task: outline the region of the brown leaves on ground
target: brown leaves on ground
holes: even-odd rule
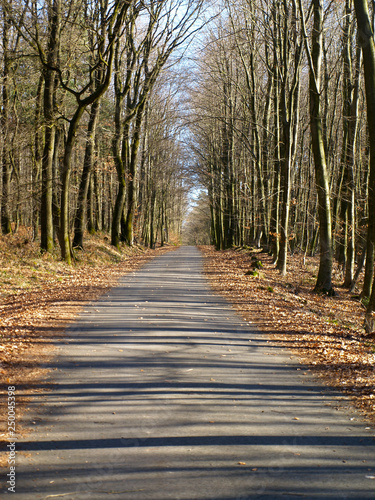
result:
[[[59,260],[57,255],[45,254],[41,256],[37,244],[29,239],[25,229],[13,235],[0,237],[0,372],[3,383],[0,392],[1,397],[0,420],[0,441],[7,438],[6,425],[6,389],[8,385],[17,386],[17,417],[25,408],[28,391],[37,391],[42,388],[45,371],[40,365],[52,355],[54,348],[53,343],[61,338],[65,327],[75,319],[86,303],[100,297],[107,289],[115,285],[120,277],[136,269],[151,258],[171,249],[171,247],[161,248],[154,250],[123,247],[121,253],[109,244],[108,238],[97,236],[91,237],[86,241],[85,250],[77,253],[77,261],[72,267]],[[19,425],[17,431],[21,432]]]
[[[230,300],[244,318],[271,336],[272,341],[292,349],[300,358],[303,363],[308,365],[330,385],[343,391],[352,398],[358,408],[375,423],[375,343],[372,338],[364,337],[363,323],[364,309],[361,303],[351,294],[339,286],[343,278],[339,270],[335,270],[334,283],[337,294],[334,298],[313,293],[318,265],[317,259],[308,258],[304,264],[302,255],[295,255],[289,258],[287,275],[282,277],[267,254],[246,250],[230,250],[218,252],[211,247],[200,247],[205,256],[205,270],[214,288]],[[259,260],[263,266],[254,273],[254,260]]]

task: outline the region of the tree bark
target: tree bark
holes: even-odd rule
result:
[[[311,46],[311,50],[308,41],[306,31],[302,4],[302,0],[299,0],[304,31],[306,51],[308,55],[310,70],[309,83],[310,105],[310,125],[312,146],[315,168],[315,179],[318,198],[318,213],[320,229],[320,259],[319,268],[316,285],[314,290],[319,293],[324,293],[333,294],[332,279],[332,267],[333,263],[332,244],[332,227],[330,197],[329,178],[324,141],[321,90],[321,74],[323,38],[323,21],[324,17],[323,0],[313,0],[313,24]]]
[[[71,172],[72,168],[72,158],[76,135],[80,120],[87,106],[79,105],[70,123],[66,141],[63,161],[62,182],[61,204],[60,225],[60,242],[62,258],[64,260],[69,264],[71,264],[73,255],[70,238],[69,196]]]
[[[360,80],[361,52],[357,50],[355,67],[353,72],[352,53],[353,40],[352,19],[352,0],[346,0],[343,49],[344,57],[343,106],[343,182],[342,186],[343,194],[341,202],[341,217],[344,227],[343,236],[343,256],[342,260],[344,268],[344,287],[350,288],[352,284],[354,276],[355,256],[355,184],[355,156],[357,132],[358,116],[359,84]]]
[[[50,29],[47,53],[47,60],[43,70],[44,80],[44,96],[43,100],[44,108],[45,133],[44,142],[44,149],[42,163],[42,185],[41,208],[41,251],[50,252],[54,249],[53,224],[53,162],[55,142],[55,96],[56,86],[55,71],[51,69],[56,67],[60,48],[60,33],[61,11],[60,0],[54,0],[48,11]]]
[[[88,122],[87,138],[83,168],[79,189],[78,198],[78,206],[74,224],[75,230],[73,241],[73,248],[78,248],[83,249],[83,238],[86,227],[88,191],[94,163],[95,142],[96,134],[96,129],[99,117],[100,101],[95,101],[91,107],[89,123]]]
[[[138,110],[134,126],[134,129],[132,141],[128,175],[127,196],[127,211],[124,230],[124,239],[129,246],[133,246],[134,242],[134,218],[136,205],[137,189],[137,163],[140,144],[142,124],[144,115],[145,105],[141,105]],[[127,138],[123,139],[127,141]]]
[[[368,280],[370,275],[373,280],[374,272],[375,227],[375,52],[374,35],[369,15],[367,0],[354,0],[360,42],[363,56],[364,72],[367,112],[370,152],[370,166],[368,192],[368,203],[369,217],[367,243],[366,272]],[[368,333],[374,332],[375,290],[374,282],[372,285],[372,290],[366,313],[365,322],[365,328]]]
[[[276,266],[282,275],[286,274],[287,259],[289,242],[290,205],[291,193],[291,172],[294,161],[295,151],[297,140],[299,109],[299,97],[302,45],[298,39],[296,20],[296,11],[293,9],[290,22],[288,19],[288,7],[284,1],[283,17],[284,23],[279,35],[279,42],[280,46],[276,53],[278,57],[280,67],[279,71],[281,75],[281,92],[280,109],[282,140],[281,141],[281,192],[282,208],[280,228],[280,246],[278,258]]]
[[[10,148],[9,125],[10,111],[9,92],[11,64],[9,50],[9,39],[10,21],[8,17],[6,9],[2,9],[3,19],[3,30],[2,34],[3,38],[2,42],[3,54],[2,89],[2,97],[0,113],[0,121],[2,137],[1,161],[2,171],[2,188],[1,211],[1,228],[3,234],[8,234],[12,232],[11,221],[11,210],[10,206],[11,198],[10,186],[11,178]]]

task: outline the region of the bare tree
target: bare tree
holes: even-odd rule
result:
[[[125,48],[125,58],[127,65],[125,85],[118,89],[123,97],[116,102],[116,106],[120,106],[123,101],[126,107],[124,111],[116,109],[117,117],[123,111],[122,125],[123,131],[121,152],[123,157],[119,156],[118,131],[114,143],[117,149],[115,153],[117,160],[120,187],[116,202],[112,228],[112,244],[118,245],[120,238],[120,228],[119,224],[123,213],[125,198],[124,187],[127,180],[126,214],[123,222],[122,233],[123,239],[131,246],[134,242],[134,218],[136,205],[137,187],[137,171],[139,150],[141,142],[142,127],[144,122],[146,104],[160,74],[173,52],[185,43],[199,28],[197,22],[204,2],[191,0],[187,2],[180,0],[156,1],[152,0],[144,4],[145,8],[142,20],[145,27],[141,32],[138,41],[133,34],[133,30],[129,31],[128,38]],[[127,177],[126,182],[123,175]]]
[[[373,269],[374,265],[375,247],[375,48],[374,35],[368,9],[367,0],[354,0],[357,21],[358,25],[359,37],[363,55],[365,87],[366,91],[367,114],[370,150],[370,167],[368,191],[368,201],[369,215],[367,245],[367,254],[366,273],[368,281],[370,276],[373,277],[374,273]],[[372,290],[366,313],[365,325],[366,331],[370,333],[374,330],[375,292],[375,287],[372,283]]]
[[[315,291],[320,292],[333,293],[332,282],[332,267],[333,263],[332,240],[332,228],[330,194],[328,167],[326,161],[326,153],[324,140],[323,119],[321,96],[323,31],[324,12],[322,0],[312,0],[313,14],[313,23],[310,47],[305,24],[305,17],[302,0],[299,0],[299,4],[303,26],[303,31],[305,39],[305,46],[308,58],[310,77],[310,123],[312,147],[314,158],[316,186],[318,197],[318,209],[320,229],[320,262]]]

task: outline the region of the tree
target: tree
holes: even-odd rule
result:
[[[52,0],[47,3],[48,23],[48,44],[45,51],[39,40],[38,31],[36,34],[37,48],[43,65],[44,89],[43,101],[44,121],[44,150],[42,160],[42,181],[41,212],[41,247],[42,251],[51,252],[54,246],[53,221],[53,160],[55,152],[56,128],[56,88],[58,84],[54,68],[56,68],[58,63],[60,50],[61,10],[60,0]]]
[[[356,57],[353,65],[353,42],[354,36],[352,10],[352,0],[346,0],[343,36],[343,144],[342,160],[341,197],[341,220],[344,225],[342,243],[340,247],[341,253],[339,257],[343,266],[345,274],[344,279],[344,286],[350,288],[353,283],[354,275],[355,253],[355,229],[356,225],[355,202],[355,178],[356,156],[356,146],[358,122],[358,110],[361,60],[361,53],[359,47],[356,51]]]
[[[141,32],[138,41],[134,36],[134,25],[129,31],[124,50],[124,56],[127,66],[125,73],[125,80],[123,85],[117,84],[116,112],[116,120],[119,120],[123,112],[122,125],[116,125],[114,144],[114,153],[119,179],[119,188],[113,217],[112,232],[112,244],[118,246],[120,239],[120,222],[124,211],[125,193],[125,184],[127,180],[126,212],[122,226],[122,236],[128,245],[132,246],[134,242],[134,223],[136,203],[138,158],[146,105],[159,76],[173,52],[186,42],[200,27],[194,27],[203,8],[203,1],[156,1],[152,0],[145,5],[143,16],[147,16],[147,21],[142,19],[144,28]],[[119,145],[119,132],[122,127],[122,146]],[[125,102],[125,110],[117,109]]]
[[[312,0],[313,12],[313,25],[311,39],[311,49],[308,41],[302,0],[299,0],[300,9],[305,40],[305,45],[309,63],[310,117],[311,140],[314,159],[316,187],[318,196],[318,208],[320,231],[320,262],[315,291],[320,292],[333,293],[332,278],[333,253],[332,248],[332,228],[330,194],[328,167],[326,161],[326,153],[324,140],[323,119],[321,96],[323,29],[324,12],[322,0]]]
[[[275,42],[275,57],[277,65],[281,95],[280,103],[281,137],[280,145],[281,149],[280,155],[281,165],[281,188],[282,210],[280,228],[280,248],[276,266],[282,274],[286,275],[286,269],[289,239],[289,224],[291,189],[291,176],[297,144],[297,138],[299,123],[299,106],[300,78],[303,43],[299,34],[297,15],[297,7],[294,1],[290,5],[284,0],[281,11],[278,17],[279,21],[283,20],[282,30],[279,23],[275,23],[277,30]]]
[[[363,57],[367,112],[368,127],[370,150],[370,166],[368,190],[368,205],[369,215],[367,245],[367,253],[366,274],[372,278],[374,274],[373,268],[374,264],[375,248],[375,50],[374,35],[369,15],[367,0],[354,0],[359,36]],[[375,293],[375,287],[372,283],[372,291],[366,312],[365,325],[366,331],[370,334],[374,329]]]
[[[79,91],[69,86],[60,68],[56,68],[62,87],[75,96],[76,102],[76,109],[70,121],[65,144],[62,175],[62,187],[60,229],[60,244],[63,259],[70,263],[72,258],[69,230],[69,199],[70,179],[72,168],[72,157],[76,134],[83,114],[87,107],[97,102],[107,90],[111,80],[116,39],[121,35],[127,11],[131,2],[123,0],[116,3],[113,8],[107,3],[102,4],[100,9],[101,25],[101,31],[96,44],[97,50],[94,63],[89,67],[88,80]],[[94,70],[101,69],[101,80],[91,92]]]
[[[11,52],[10,29],[11,25],[7,9],[2,9],[2,47],[3,51],[2,72],[2,85],[0,115],[0,123],[2,135],[1,140],[1,146],[2,186],[1,215],[1,227],[3,234],[8,234],[12,232],[11,223],[10,203],[11,197],[10,187],[11,175],[10,150],[10,81],[12,68],[11,57]]]
[[[83,249],[83,240],[84,234],[87,224],[87,201],[92,172],[93,171],[97,124],[99,120],[100,104],[100,97],[91,104],[89,121],[87,127],[87,137],[83,167],[79,188],[78,199],[78,205],[74,222],[74,229],[73,248]],[[88,8],[85,13],[86,23],[95,26],[95,30],[88,33],[88,40],[92,57],[91,65],[95,68],[96,62],[96,49],[97,39],[94,33],[101,31],[101,39],[105,38],[105,23],[103,23],[103,18],[106,14],[102,7],[100,10],[95,9],[91,12]],[[98,91],[102,84],[105,70],[105,66],[96,66],[93,75],[91,92]]]

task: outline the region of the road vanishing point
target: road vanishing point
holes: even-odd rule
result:
[[[336,409],[344,396],[324,386],[284,348],[240,317],[229,303],[212,291],[202,271],[202,256],[195,247],[182,247],[154,259],[139,270],[127,275],[101,299],[88,305],[58,344],[57,353],[48,363],[51,390],[34,393],[24,423],[34,431],[17,442],[16,475],[16,493],[8,493],[6,486],[1,497],[28,500],[50,499],[97,500],[113,499],[138,500],[192,500],[297,499],[375,499],[375,447],[374,432],[353,409]]]

